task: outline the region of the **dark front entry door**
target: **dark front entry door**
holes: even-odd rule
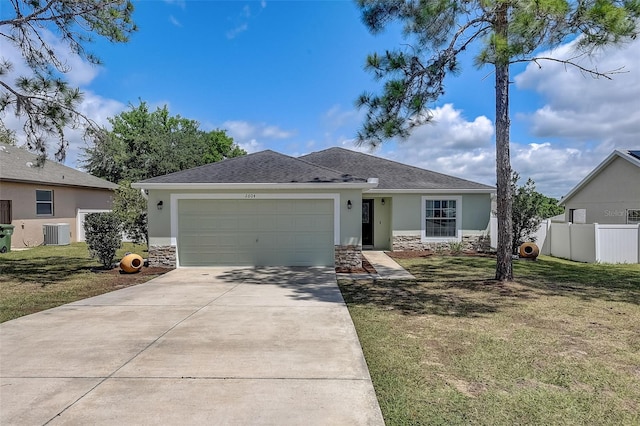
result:
[[[373,199],[362,199],[362,246],[373,246],[373,224],[374,220],[373,213]]]

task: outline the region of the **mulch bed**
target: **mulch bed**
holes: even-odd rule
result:
[[[113,283],[114,287],[119,288],[127,287],[145,282],[154,277],[159,276],[173,270],[172,268],[152,267],[142,267],[140,271],[135,273],[123,273],[118,266],[109,270],[97,269],[91,271],[98,274],[107,274],[113,276]]]
[[[419,251],[415,251],[407,250],[409,251],[404,251],[384,252],[390,257],[396,259],[424,258],[436,255],[435,251],[429,250]],[[473,251],[465,251],[459,254],[452,254],[447,252],[443,253],[438,253],[438,255],[447,256],[455,256],[478,257],[495,257],[495,255],[490,253],[486,253]]]

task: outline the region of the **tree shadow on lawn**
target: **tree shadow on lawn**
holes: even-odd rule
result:
[[[28,282],[41,284],[43,286],[65,280],[74,275],[87,271],[91,271],[96,269],[94,262],[90,259],[77,257],[57,256],[50,256],[46,257],[39,257],[35,259],[1,259],[0,268],[0,282],[3,278],[25,283]]]
[[[579,298],[586,301],[594,299],[616,302],[640,304],[640,265],[610,265],[581,263],[546,257],[540,258],[536,261],[514,260],[514,284],[502,284],[492,280],[496,261],[484,258],[454,258],[450,257],[428,262],[414,262],[407,268],[417,279],[429,282],[446,283],[477,289],[508,286],[513,290],[517,284],[521,287],[516,292],[522,293],[524,297],[558,296]],[[477,281],[481,286],[472,284]]]
[[[586,301],[594,299],[607,301],[640,304],[640,266],[595,265],[561,261],[551,258],[534,261],[514,261],[515,281],[511,283],[502,283],[494,280],[495,259],[485,258],[443,256],[426,259],[406,259],[405,266],[417,280],[340,280],[340,286],[346,302],[353,305],[372,305],[388,310],[395,310],[407,315],[422,315],[427,314],[463,317],[471,317],[494,313],[506,308],[515,306],[528,300],[551,296],[578,298]]]
[[[515,280],[522,285],[534,290],[541,295],[576,297],[586,301],[596,299],[607,301],[628,303],[640,305],[640,265],[615,265],[593,264],[563,261],[556,259],[539,259],[535,261],[528,261],[525,265],[515,261],[514,270]]]
[[[502,309],[514,306],[522,300],[531,297],[528,290],[520,291],[512,289],[507,285],[491,280],[470,279],[447,282],[428,282],[420,280],[386,280],[364,279],[355,281],[340,280],[339,284],[345,301],[350,305],[372,305],[387,310],[394,310],[406,315],[436,315],[454,317],[477,317],[498,312]]]

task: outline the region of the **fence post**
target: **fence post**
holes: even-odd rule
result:
[[[594,240],[595,248],[595,260],[596,262],[600,262],[601,258],[600,249],[600,228],[598,223],[594,223],[594,236],[595,242]]]
[[[639,263],[640,265],[640,222],[637,226],[636,239],[637,239],[638,251],[638,256],[637,263]]]
[[[572,222],[568,222],[568,244],[569,248],[568,249],[569,255],[569,259],[572,260],[573,260],[572,253]]]

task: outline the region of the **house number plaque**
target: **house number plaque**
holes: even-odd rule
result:
[[[246,199],[254,199],[256,198],[256,194],[248,193],[246,193],[244,197]]]

